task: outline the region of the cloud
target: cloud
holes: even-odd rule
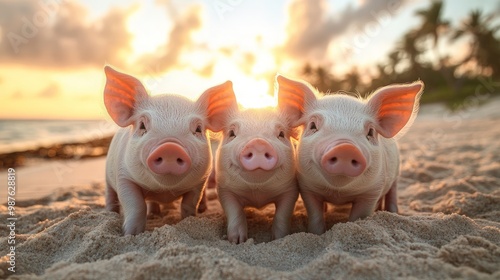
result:
[[[57,97],[61,95],[61,91],[60,87],[57,83],[53,82],[52,82],[40,91],[36,96],[40,98],[52,98]]]
[[[33,1],[29,0],[0,0],[0,24],[2,28],[0,43],[0,63],[12,63],[59,68],[78,67],[88,65],[102,66],[107,62],[118,66],[123,65],[124,58],[131,50],[131,35],[127,30],[126,22],[129,16],[136,8],[118,9],[111,9],[103,17],[90,21],[85,8],[76,2],[64,0]]]
[[[198,48],[192,38],[192,34],[197,31],[202,27],[201,10],[201,6],[192,6],[187,9],[185,13],[179,15],[171,11],[171,7],[167,4],[167,12],[171,15],[176,15],[173,26],[166,39],[166,43],[158,48],[156,52],[144,55],[140,60],[147,68],[155,69],[155,71],[167,71],[176,68],[182,68],[186,67],[182,62],[180,58],[185,51]],[[169,1],[164,2],[169,3]]]
[[[282,48],[285,53],[290,56],[297,59],[318,61],[323,60],[327,53],[330,43],[341,35],[353,30],[358,29],[370,22],[376,22],[381,13],[394,13],[407,0],[396,0],[362,1],[356,8],[350,4],[343,10],[329,15],[329,7],[327,0],[295,0],[290,4],[288,12],[287,38]]]

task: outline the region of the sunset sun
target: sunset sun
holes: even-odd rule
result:
[[[242,106],[245,108],[253,108],[272,107],[276,106],[277,103],[275,99],[271,94],[268,83],[265,81],[242,76],[237,78],[233,80],[233,85],[234,89],[238,102]]]

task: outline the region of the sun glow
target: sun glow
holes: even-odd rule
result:
[[[231,57],[219,56],[217,62],[214,66],[212,80],[223,81],[230,80],[233,84],[233,88],[238,102],[242,107],[247,108],[276,107],[277,101],[273,96],[273,89],[270,88],[270,84],[266,79],[264,73],[257,73],[250,69],[236,63],[234,61]]]
[[[133,53],[133,58],[136,58],[143,54],[157,51],[160,46],[164,44],[165,37],[161,36],[154,36],[151,34],[168,34],[169,30],[172,26],[173,23],[168,20],[162,9],[155,8],[154,3],[145,2],[146,3],[137,8],[135,12],[129,16],[127,26],[133,37],[132,41],[131,41]],[[154,32],[144,32],[147,30],[154,30]]]
[[[242,76],[237,78],[233,80],[233,85],[236,96],[239,104],[245,108],[251,108],[274,107],[277,105],[277,102],[273,96],[269,94],[269,85],[263,80],[258,80],[247,77]]]

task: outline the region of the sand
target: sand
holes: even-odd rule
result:
[[[225,240],[225,220],[214,189],[208,189],[209,209],[199,216],[180,220],[178,202],[162,212],[164,216],[147,219],[147,232],[134,236],[121,236],[121,215],[104,211],[104,181],[63,187],[45,197],[16,202],[16,273],[9,272],[7,238],[10,231],[6,225],[8,216],[6,206],[0,206],[0,257],[0,278],[19,279],[158,279],[162,278],[187,279],[199,278],[208,279],[394,279],[398,278],[411,279],[500,279],[500,109],[500,103],[497,99],[494,104],[479,108],[472,107],[455,114],[443,113],[443,108],[425,107],[411,130],[399,141],[402,157],[402,167],[399,189],[400,214],[378,212],[363,220],[347,222],[350,206],[329,207],[327,214],[328,231],[321,236],[306,233],[307,216],[301,200],[297,202],[293,219],[293,233],[282,239],[271,241],[270,230],[274,207],[247,210],[250,238],[245,244],[235,245]]]
[[[42,199],[52,194],[56,190],[70,186],[81,186],[104,181],[105,171],[105,167],[106,157],[101,157],[82,160],[53,160],[41,162],[32,165],[21,167],[16,167],[17,191],[15,196],[16,200],[25,200]],[[7,201],[7,188],[0,188],[0,204],[5,204]],[[0,170],[0,182],[7,182],[8,170]]]

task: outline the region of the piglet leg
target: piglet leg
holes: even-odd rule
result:
[[[119,213],[120,205],[116,191],[107,183],[106,184],[105,196],[106,210],[114,212]]]
[[[243,209],[243,205],[241,205],[236,196],[230,192],[220,190],[219,193],[221,203],[225,213],[227,217],[227,233],[228,239],[231,243],[235,243],[237,244],[245,242],[247,239],[247,223],[246,216]]]
[[[349,219],[349,221],[354,221],[358,219],[362,219],[367,217],[374,213],[375,210],[377,206],[378,200],[379,202],[378,198],[373,198],[369,197],[371,198],[360,198],[353,202],[351,211]]]
[[[272,231],[272,239],[278,239],[284,237],[290,233],[291,225],[291,221],[293,214],[295,203],[298,197],[298,191],[295,186],[291,186],[289,191],[281,195],[275,203],[276,210],[273,222]]]
[[[315,194],[311,192],[303,191],[305,192],[301,192],[301,196],[304,202],[307,211],[308,219],[308,232],[320,235],[324,233],[326,227],[324,217],[324,202],[321,196]]]
[[[196,214],[198,205],[200,201],[203,188],[203,184],[201,185],[196,187],[192,190],[184,194],[182,199],[181,206],[181,218],[183,219],[190,216],[195,216]]]
[[[146,222],[146,213],[147,209],[143,194],[141,188],[134,183],[130,181],[123,179],[118,182],[119,186],[117,192],[120,203],[121,201],[124,216],[124,220],[123,229],[125,236],[130,234],[134,235],[142,232],[145,230]]]
[[[397,193],[397,182],[395,181],[388,192],[385,196],[385,210],[390,212],[397,213],[398,213]]]

